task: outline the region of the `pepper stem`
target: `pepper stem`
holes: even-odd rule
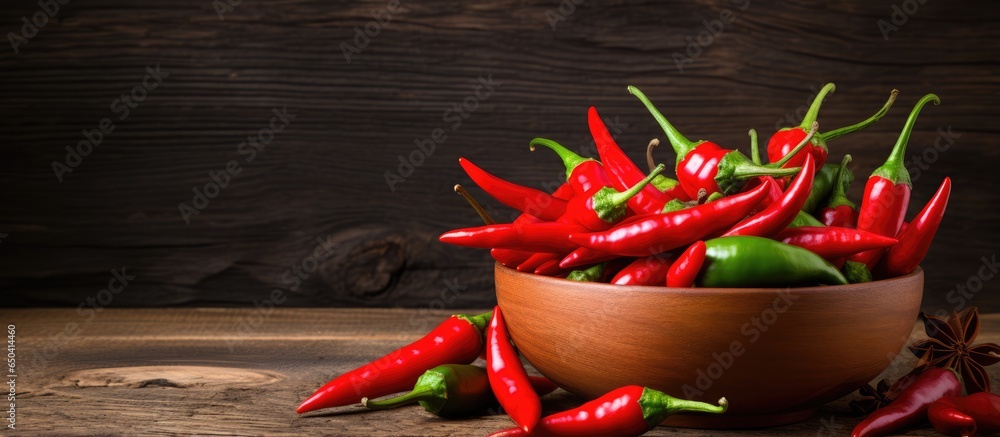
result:
[[[478,214],[486,225],[492,225],[496,223],[495,221],[475,199],[471,195],[466,189],[459,184],[454,185],[454,191],[463,197],[474,209]]]
[[[779,168],[785,164],[807,145],[816,134],[818,129],[818,122],[813,122],[807,134],[800,142],[797,146],[787,153],[778,161],[768,165],[770,166],[779,167]]]
[[[665,169],[665,165],[661,163],[654,168],[646,177],[625,191],[614,194],[609,199],[610,203],[614,205],[621,205],[626,203],[631,198],[637,194],[657,176]]]
[[[683,135],[671,124],[639,89],[633,86],[628,86],[628,91],[639,99],[651,114],[663,130],[671,144],[677,156],[676,160],[679,164],[688,153],[704,141],[692,142]]]
[[[659,146],[660,142],[656,137],[650,140],[647,146],[646,155],[647,161],[647,165],[650,172],[652,172],[655,167],[655,162],[652,155],[653,149]]]
[[[940,104],[940,100],[938,96],[932,93],[924,96],[919,100],[912,110],[896,143],[886,162],[872,173],[873,176],[879,176],[889,180],[895,184],[904,183],[911,186],[910,178],[903,161],[908,141],[911,134],[917,118],[922,109],[928,102],[932,102],[936,105]]]
[[[758,165],[762,164],[760,159],[758,139],[755,129],[750,129],[748,133],[750,137],[751,147],[751,158],[754,164]]]
[[[688,400],[675,398],[656,390],[648,388],[644,388],[638,402],[643,413],[643,417],[651,429],[656,426],[664,420],[670,415],[681,412],[687,412],[724,413],[728,408],[728,401],[724,397],[719,399],[718,405],[714,405],[702,402]]]
[[[491,320],[493,316],[493,311],[488,311],[488,312],[476,315],[458,314],[455,316],[468,322],[481,333],[485,332],[487,326]]]
[[[822,88],[816,96],[803,119],[803,120],[799,127],[805,129],[812,125],[816,121],[821,106],[827,94],[831,92],[835,91],[835,85],[832,83],[828,83]]]
[[[847,168],[852,159],[851,154],[846,154],[842,160],[841,167],[838,171],[834,184],[832,192],[827,203],[827,207],[834,208],[838,206],[845,205],[855,209],[855,205],[847,196],[847,191],[854,179],[853,173]]]
[[[391,409],[415,403],[422,401],[426,401],[435,399],[435,392],[432,388],[426,387],[420,387],[403,395],[379,401],[371,401],[366,397],[362,398],[361,403],[364,407],[373,410],[382,410]]]
[[[828,132],[819,135],[826,141],[832,140],[844,135],[867,127],[873,124],[884,116],[893,104],[898,95],[899,91],[893,88],[888,99],[880,110],[867,119],[852,125],[847,126],[832,130]]]
[[[547,147],[555,152],[563,162],[566,169],[567,180],[570,178],[575,167],[582,163],[589,160],[571,151],[555,141],[543,138],[535,138],[530,141],[529,146],[531,151],[535,150],[536,146],[540,145]]]

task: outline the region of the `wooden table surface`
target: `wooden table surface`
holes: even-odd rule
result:
[[[443,312],[393,309],[294,309],[258,310],[205,308],[201,309],[106,309],[98,313],[65,309],[3,309],[0,323],[15,325],[17,431],[26,435],[480,435],[512,425],[504,415],[453,421],[440,420],[417,407],[381,412],[362,412],[350,406],[339,411],[297,415],[293,410],[298,403],[334,375],[352,369],[422,335],[447,315]],[[854,394],[827,405],[806,422],[772,429],[741,431],[707,431],[659,427],[648,435],[698,436],[709,435],[751,436],[776,435],[847,436],[858,419],[852,416],[847,404]],[[1000,315],[983,315],[979,342],[1000,342]],[[580,400],[561,390],[545,398],[545,409],[549,413],[574,406]],[[882,376],[896,378],[909,370],[914,358],[905,351]],[[908,430],[908,435],[937,435],[929,428]],[[922,327],[915,325],[911,340],[925,337]],[[997,379],[1000,367],[993,367],[989,373]]]

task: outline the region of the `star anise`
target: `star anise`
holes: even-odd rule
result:
[[[1000,362],[1000,346],[990,343],[971,346],[979,332],[980,323],[977,307],[973,307],[960,314],[953,312],[947,321],[934,316],[921,313],[926,332],[930,338],[915,343],[908,348],[918,357],[917,369],[924,369],[932,367],[951,368],[960,374],[964,382],[967,393],[990,392],[990,383],[989,376],[984,367]]]
[[[860,415],[868,415],[878,409],[888,405],[906,389],[911,385],[924,369],[922,368],[917,368],[900,378],[890,385],[886,379],[880,380],[874,387],[869,384],[861,387],[858,391],[862,398],[852,400],[849,404],[853,411]]]

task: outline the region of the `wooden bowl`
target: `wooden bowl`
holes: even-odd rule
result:
[[[634,384],[655,388],[673,396],[712,402],[724,396],[730,401],[729,411],[723,415],[675,415],[667,419],[667,425],[703,428],[741,428],[774,426],[804,420],[822,404],[848,394],[867,383],[887,368],[909,338],[920,309],[924,277],[922,269],[898,278],[851,285],[774,289],[675,288],[584,283],[519,272],[497,264],[495,274],[497,298],[513,341],[527,360],[541,373],[570,392],[591,400],[619,386]]]

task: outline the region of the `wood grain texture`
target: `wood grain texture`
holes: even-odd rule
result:
[[[8,137],[1,147],[0,284],[7,305],[78,305],[102,290],[116,267],[137,277],[110,305],[247,305],[267,299],[276,286],[286,291],[288,306],[482,307],[493,303],[491,261],[486,252],[446,247],[434,239],[443,230],[477,224],[477,215],[450,191],[456,181],[471,186],[455,161],[465,155],[499,176],[537,187],[549,186],[562,175],[552,155],[527,152],[529,139],[543,135],[585,152],[593,151],[584,123],[587,106],[596,105],[632,158],[641,159],[647,141],[661,132],[625,87],[639,85],[687,135],[746,149],[751,126],[764,134],[803,111],[814,90],[830,80],[838,85],[819,119],[826,129],[850,124],[875,110],[894,86],[902,92],[896,108],[872,129],[831,143],[831,161],[851,152],[860,180],[885,157],[910,107],[923,92],[938,92],[944,104],[923,111],[907,155],[934,158],[914,179],[913,211],[928,199],[943,176],[954,178],[952,206],[924,266],[928,274],[924,307],[929,310],[977,304],[987,310],[1000,310],[998,281],[985,281],[978,293],[945,295],[978,275],[982,257],[996,256],[1000,197],[994,170],[998,160],[1000,88],[1000,6],[990,1],[925,2],[885,41],[876,22],[891,19],[893,2],[749,1],[584,2],[552,28],[546,14],[560,11],[556,0],[505,0],[459,4],[441,1],[405,2],[366,47],[346,62],[341,46],[372,21],[371,12],[388,8],[385,0],[323,2],[314,0],[246,1],[220,17],[209,0],[96,0],[68,2],[18,53],[0,46],[0,126]],[[177,208],[233,159],[243,170],[187,225]],[[51,167],[107,116],[117,127],[60,183]],[[286,108],[297,117],[248,163],[238,150],[240,143],[269,124],[273,108]],[[392,192],[384,177],[437,129],[447,138]],[[142,82],[148,65],[170,74],[123,121],[110,105]],[[680,72],[673,58],[728,8],[734,19]],[[316,238],[339,246],[294,288],[286,271],[303,262],[319,245]],[[5,2],[0,23],[7,32],[20,32],[20,18],[39,11],[34,0]],[[934,157],[939,127],[961,136]],[[465,103],[476,109],[458,124],[450,108]],[[498,83],[492,92],[475,101],[481,77]],[[510,218],[510,211],[486,201],[497,218]],[[657,158],[670,162],[673,155],[661,149]]]
[[[255,318],[252,309],[108,309],[88,323],[71,309],[22,309],[5,311],[0,322],[16,324],[18,344],[17,410],[19,431],[28,435],[335,435],[342,436],[395,435],[480,435],[512,425],[504,415],[453,421],[439,419],[417,407],[377,412],[361,412],[354,406],[299,416],[293,411],[297,404],[327,380],[416,339],[448,313],[393,309],[277,309],[229,349],[240,323]],[[860,419],[852,415],[847,404],[854,394],[827,404],[805,422],[771,429],[726,432],[733,436],[845,436]],[[550,413],[574,407],[582,401],[560,389],[543,400],[544,411]],[[984,315],[978,342],[1000,342],[1000,315]],[[878,377],[895,379],[909,371],[915,360],[905,352]],[[649,436],[708,436],[720,432],[658,427]],[[106,375],[104,379],[134,381],[130,384],[94,384],[94,375]],[[906,435],[938,435],[931,427],[908,429]],[[69,322],[80,325],[75,336],[59,336]],[[921,326],[915,325],[909,342],[925,337]],[[987,368],[994,381],[1000,376],[1000,366]],[[212,379],[214,384],[193,384],[189,381]]]

